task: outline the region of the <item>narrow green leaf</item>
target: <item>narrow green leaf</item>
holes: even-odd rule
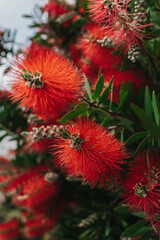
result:
[[[106,127],[111,123],[113,122],[113,117],[112,117],[108,115],[106,118],[105,117],[102,123],[103,126]]]
[[[100,97],[99,102],[99,104],[104,103],[102,104],[107,104],[108,102],[108,100],[109,92],[113,83],[113,81],[114,77],[113,76],[109,84],[109,85],[104,91]]]
[[[128,54],[122,63],[120,71],[121,69],[121,73],[122,72],[126,70],[127,68],[128,70],[129,65],[130,67],[131,62],[128,58]]]
[[[75,106],[74,110],[71,111],[66,114],[59,120],[57,121],[62,124],[66,122],[69,122],[67,121],[73,119],[84,112],[88,109],[88,104],[86,102],[82,102],[82,103],[76,106]]]
[[[121,99],[119,104],[117,108],[117,110],[119,110],[123,108],[125,104],[128,97],[128,91],[126,91]]]
[[[100,98],[99,103],[99,104],[103,103],[104,105],[108,103],[109,90],[111,90],[107,87],[104,91]]]
[[[104,84],[104,77],[102,74],[98,79],[95,89],[94,96],[93,94],[93,99],[96,100],[98,98],[102,91]]]
[[[119,51],[121,50],[116,50],[112,52],[112,55],[117,56],[119,56],[121,52]]]
[[[122,214],[130,214],[129,207],[125,205],[121,204],[123,205],[117,206],[118,207],[114,208],[114,212],[115,211]]]
[[[140,221],[134,224],[126,229],[125,232],[122,233],[121,238],[124,237],[135,237],[139,235],[140,235],[139,232],[142,227],[146,225],[147,221],[145,220],[141,221]]]
[[[126,84],[124,80],[121,86],[120,94],[119,101],[120,102],[123,96],[127,89],[126,88]]]
[[[121,214],[131,214],[140,218],[145,218],[146,217],[143,212],[131,212],[129,208],[130,207],[124,204],[123,204],[119,206],[115,208],[114,207],[114,211],[115,211]]]
[[[90,101],[94,100],[93,99],[91,90],[90,85],[87,79],[85,81],[85,85],[88,95]]]
[[[27,18],[33,18],[33,16],[28,14],[23,14],[22,17]]]
[[[145,93],[144,102],[145,110],[149,117],[152,119],[152,103],[150,94],[148,86],[146,86]]]
[[[140,153],[138,152],[142,152],[141,151],[150,141],[152,136],[151,135],[147,135],[149,136],[146,136],[146,138],[144,138],[137,148],[133,155],[133,157],[135,157]]]
[[[145,233],[144,231],[144,235],[143,233],[142,236],[138,239],[141,240],[148,240],[149,238],[153,233],[153,231],[151,231],[151,228],[148,232],[147,230],[147,228]]]
[[[129,137],[125,143],[127,146],[131,145],[133,143],[138,141],[138,140],[143,138],[147,136],[148,134],[148,132],[139,132],[134,134],[130,137]]]
[[[152,94],[152,104],[154,112],[155,119],[156,121],[156,123],[159,127],[160,121],[160,115],[158,109],[156,98],[155,91],[153,91]]]
[[[120,136],[120,141],[123,142],[124,140],[124,127],[121,131]]]
[[[78,239],[81,240],[88,236],[92,231],[92,229],[88,229],[82,233],[79,237]]]
[[[139,119],[141,123],[141,124],[145,130],[149,131],[149,132],[158,137],[160,136],[160,127],[159,129],[153,121],[152,121],[144,110],[133,104],[129,105],[131,106],[131,109]]]

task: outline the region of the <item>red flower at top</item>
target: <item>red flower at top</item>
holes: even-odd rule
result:
[[[51,1],[50,1],[43,7],[44,9],[44,11],[48,12],[49,17],[54,17],[64,14],[68,12],[64,7],[60,5],[55,2]]]
[[[100,24],[105,28],[109,30],[114,31],[114,39],[113,44],[116,45],[121,45],[125,46],[125,51],[127,46],[127,49],[131,43],[135,45],[139,45],[139,40],[143,38],[142,37],[144,32],[144,27],[149,26],[146,24],[140,24],[139,20],[140,20],[143,15],[144,17],[145,12],[140,15],[136,14],[137,18],[136,21],[132,20],[131,15],[128,10],[129,4],[132,0],[119,1],[121,0],[108,0],[110,1],[105,0],[99,1],[101,0],[89,0],[89,11],[94,22]]]
[[[83,83],[82,75],[73,65],[70,61],[59,55],[52,52],[43,48],[41,49],[33,49],[33,51],[27,51],[23,53],[22,57],[18,57],[13,63],[13,70],[12,68],[13,78],[11,83],[12,87],[12,91],[11,96],[14,102],[20,102],[20,107],[24,107],[28,110],[32,109],[35,113],[39,114],[54,115],[55,112],[59,114],[65,111],[69,108],[71,104],[78,102],[79,97],[82,92],[81,88]]]
[[[139,154],[139,156],[135,159],[134,164],[123,183],[122,182],[125,192],[125,194],[123,194],[124,200],[126,204],[130,206],[131,210],[139,211],[143,211],[149,214],[156,212],[160,209],[159,201],[160,197],[160,156],[157,152],[151,151],[148,157],[146,152]]]
[[[109,133],[100,125],[99,125],[93,121],[83,119],[72,124],[66,126],[65,137],[57,140],[57,144],[53,145],[57,153],[59,159],[59,163],[63,166],[64,165],[67,171],[71,174],[78,176],[80,176],[94,186],[97,184],[101,187],[105,186],[108,182],[113,182],[118,180],[121,169],[121,164],[123,164],[123,159],[127,157],[124,147],[123,143],[119,142],[116,138]],[[68,135],[66,138],[66,131]]]
[[[110,69],[111,67],[116,66],[121,66],[122,60],[123,62],[123,57],[121,56],[115,56],[112,54],[113,50],[113,48],[107,46],[111,44],[113,36],[113,32],[104,29],[103,30],[101,26],[91,23],[93,24],[88,24],[85,28],[87,32],[84,34],[80,40],[80,44],[79,48],[86,57],[88,58],[95,64],[100,68]],[[106,45],[105,46],[105,42],[110,43]]]

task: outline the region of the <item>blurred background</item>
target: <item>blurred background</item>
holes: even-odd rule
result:
[[[33,35],[34,31],[32,28],[29,28],[30,21],[26,18],[23,18],[23,15],[27,14],[28,15],[32,14],[34,10],[34,6],[37,4],[41,5],[45,4],[45,0],[0,0],[0,30],[2,29],[6,29],[10,30],[11,34],[15,34],[15,40],[16,44],[13,46],[17,48],[24,46],[27,46],[29,43],[29,38]],[[8,149],[15,149],[16,147],[16,142],[11,142],[9,141],[9,137],[5,137],[0,143],[0,154],[6,156],[8,151]],[[0,88],[6,88],[6,83],[9,77],[8,75],[4,77],[3,75],[3,71],[4,71],[7,63],[1,66],[0,67]],[[0,131],[0,136],[1,136],[5,133],[2,131]]]

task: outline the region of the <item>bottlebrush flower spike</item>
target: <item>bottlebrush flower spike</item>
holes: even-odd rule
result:
[[[37,215],[33,217],[32,218],[27,220],[25,223],[25,236],[30,239],[30,238],[34,238],[42,235],[47,232],[48,232],[52,229],[54,222],[52,219],[45,217],[42,213],[41,215]]]
[[[18,238],[20,235],[19,223],[18,220],[14,219],[7,222],[3,223],[0,223],[0,239],[3,240],[12,240],[14,238]]]
[[[154,231],[156,229],[160,237],[160,207],[158,210],[151,214],[146,217],[146,220],[149,220],[154,228]]]
[[[40,115],[46,114],[47,115],[52,115],[56,113],[60,114],[68,109],[71,105],[76,103],[82,93],[81,89],[83,82],[82,76],[78,70],[74,67],[70,61],[61,56],[56,54],[49,50],[43,49],[33,49],[33,51],[29,51],[24,52],[22,57],[18,57],[14,62],[12,71],[13,75],[13,79],[11,83],[12,89],[11,97],[14,102],[19,102],[20,107],[25,107],[27,111],[31,109],[36,113]]]
[[[88,24],[85,28],[87,32],[85,33],[79,41],[80,42],[80,46],[79,47],[83,54],[85,56],[91,60],[94,64],[98,65],[99,68],[102,68],[109,69],[114,66],[120,66],[123,60],[123,57],[119,56],[115,56],[112,54],[113,50],[113,48],[105,46],[104,44],[102,47],[101,41],[102,43],[105,37],[106,40],[104,41],[108,41],[109,45],[111,45],[112,39],[114,37],[112,31],[104,30],[101,26],[91,23],[93,24]]]
[[[26,207],[31,209],[35,211],[36,212],[45,212],[48,208],[51,201],[53,203],[55,198],[56,198],[59,193],[60,189],[61,188],[59,183],[58,182],[54,183],[50,183],[50,182],[45,180],[45,176],[42,172],[46,171],[47,173],[48,169],[48,168],[44,166],[39,167],[35,168],[34,168],[28,172],[21,175],[14,180],[13,181],[8,187],[8,191],[14,192],[13,191],[13,190],[18,189],[18,193],[14,196],[13,200],[14,204]]]
[[[93,21],[114,32],[114,38],[113,45],[118,45],[124,46],[128,48],[132,42],[135,46],[139,44],[139,40],[142,40],[143,33],[144,33],[143,29],[148,25],[142,23],[141,25],[140,20],[145,13],[146,12],[142,13],[141,14],[135,21],[135,17],[136,13],[132,14],[128,13],[128,9],[130,1],[132,0],[119,1],[121,0],[101,0],[103,1],[95,0],[89,0],[89,5],[88,5]],[[132,15],[134,19],[133,21],[132,19]]]
[[[48,200],[52,199],[57,196],[60,187],[58,183],[54,184],[53,184],[49,182],[45,181],[44,176],[36,176],[27,181],[27,182],[22,188],[22,190],[20,194],[16,196],[15,202],[18,204],[22,205],[29,208],[34,209],[38,208],[38,205],[43,205],[47,204]]]
[[[46,11],[47,12],[50,18],[54,18],[60,15],[62,15],[68,12],[64,7],[60,5],[53,1],[49,1],[43,8],[45,12]]]
[[[118,180],[121,169],[121,164],[124,164],[123,159],[127,158],[124,147],[123,143],[121,143],[114,137],[109,133],[100,125],[99,125],[93,121],[84,119],[75,122],[75,123],[66,126],[64,135],[65,136],[61,135],[62,138],[57,140],[57,143],[53,145],[54,149],[55,149],[58,156],[59,162],[62,166],[64,165],[67,171],[71,174],[82,177],[84,181],[86,180],[94,186],[97,184],[101,187],[105,186],[108,182],[113,182]]]
[[[157,152],[153,151],[151,151],[147,160],[147,154],[146,152],[139,154],[139,155],[135,160],[133,165],[128,174],[128,175],[122,184],[124,188],[125,192],[122,197],[125,198],[124,202],[128,205],[130,206],[131,210],[138,211],[142,211],[147,213],[150,214],[158,210],[160,207],[159,201],[160,197],[160,156]]]

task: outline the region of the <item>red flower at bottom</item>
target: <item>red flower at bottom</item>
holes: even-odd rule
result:
[[[126,178],[122,184],[126,193],[122,196],[125,198],[125,203],[130,206],[131,210],[138,211],[143,211],[150,214],[157,212],[160,207],[159,203],[160,195],[160,155],[156,152],[151,151],[149,156],[147,159],[147,153],[142,153],[136,158],[133,166],[128,174],[127,178]]]
[[[65,166],[66,170],[71,174],[75,175],[80,176],[94,186],[95,186],[98,182],[100,186],[105,186],[106,183],[116,181],[118,180],[121,169],[121,164],[123,164],[123,159],[127,157],[124,147],[123,143],[119,142],[116,138],[109,133],[100,125],[93,121],[88,120],[81,120],[66,126],[66,130],[70,133],[71,137],[70,139],[62,139],[57,140],[57,144],[53,145],[57,152],[60,164]]]
[[[17,220],[16,219],[12,219],[14,220],[11,220],[5,223],[1,223],[0,226],[0,240],[9,240],[14,238],[18,238],[20,234],[19,228],[19,224]]]

